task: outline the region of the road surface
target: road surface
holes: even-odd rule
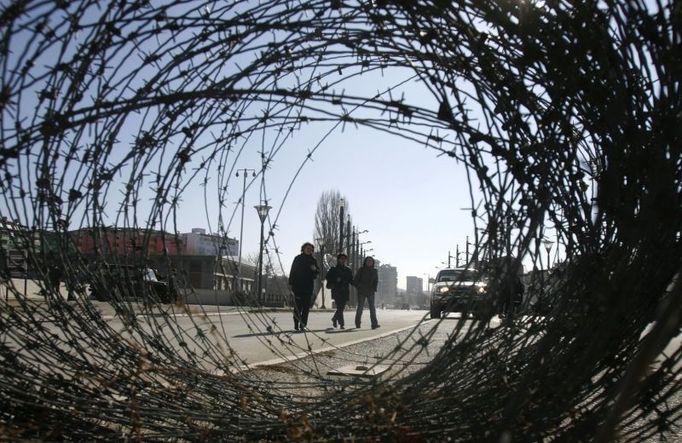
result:
[[[378,310],[377,314],[381,327],[373,331],[369,326],[358,329],[349,327],[353,322],[350,317],[355,313],[346,312],[346,329],[333,328],[331,323],[332,311],[311,311],[306,332],[298,332],[293,329],[292,311],[239,312],[234,309],[190,315],[182,313],[172,314],[179,330],[185,331],[185,336],[196,336],[198,328],[214,342],[221,342],[227,345],[250,367],[266,364],[272,364],[372,339],[413,327],[425,319],[426,311],[391,310]],[[124,331],[123,323],[116,316],[109,316],[108,322],[114,330]],[[172,341],[174,335],[168,326],[161,325],[164,335]],[[140,321],[145,329],[152,328],[147,321]],[[189,349],[195,349],[189,340],[185,340]],[[369,316],[366,311],[362,318]]]

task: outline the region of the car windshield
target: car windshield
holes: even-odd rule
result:
[[[469,281],[475,281],[479,279],[478,274],[475,270],[462,270],[459,269],[455,270],[443,270],[439,272],[437,280],[439,282],[446,282]]]

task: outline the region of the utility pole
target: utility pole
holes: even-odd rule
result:
[[[320,253],[321,257],[320,264],[320,277],[321,275],[320,284],[322,296],[322,302],[321,309],[326,309],[325,302],[325,288],[323,276],[324,270],[324,262],[325,256],[324,247],[325,245],[324,240],[320,245]]]
[[[350,247],[347,251],[348,257],[348,262],[347,264],[351,269],[352,272],[354,270],[355,260],[355,246],[357,234],[356,231],[357,231],[354,225],[351,230],[350,241]]]
[[[236,173],[236,177],[239,177],[239,173],[242,172],[243,178],[243,189],[242,196],[240,200],[242,208],[241,209],[241,224],[240,231],[239,250],[237,268],[237,287],[240,292],[242,288],[241,272],[242,266],[242,251],[243,237],[244,215],[245,193],[246,187],[246,183],[248,172],[252,172],[252,177],[255,177],[255,169],[239,169]]]
[[[350,249],[351,231],[351,227],[350,216],[347,221],[346,230],[347,234],[346,235],[346,248],[345,250],[347,254]]]
[[[353,235],[353,264],[352,268],[354,277],[362,265],[361,261],[363,260],[362,244],[360,240],[360,235],[369,232],[367,229],[360,231],[359,228],[355,228]],[[351,293],[350,301],[352,306],[357,306],[357,289],[353,286]]]
[[[359,235],[357,228],[353,238],[354,242],[353,249],[353,258],[352,271],[354,277],[359,267]],[[355,306],[357,301],[357,291],[355,287],[351,285],[351,290],[350,299],[351,305]]]
[[[345,200],[341,199],[339,213],[339,240],[337,254],[342,252],[343,248],[344,230],[344,201]]]
[[[456,260],[456,267],[459,268],[459,255],[460,257],[459,247],[460,246],[456,245],[456,252],[455,256]]]
[[[467,234],[466,239],[465,259],[466,258],[465,266],[469,266],[469,237]]]
[[[322,300],[321,309],[326,309],[325,302],[325,287],[324,282],[325,276],[323,275],[325,268],[324,263],[325,253],[324,249],[325,245],[324,238],[315,239],[318,243],[320,250],[320,265],[319,280],[321,291]]]

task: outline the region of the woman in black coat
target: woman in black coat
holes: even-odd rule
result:
[[[301,254],[295,257],[289,275],[289,284],[294,296],[294,329],[298,331],[306,328],[309,312],[312,302],[312,298],[314,287],[314,282],[319,272],[317,262],[313,256],[314,246],[310,243],[304,243],[301,248]]]
[[[375,300],[374,296],[378,285],[378,274],[374,265],[374,261],[372,257],[366,257],[361,268],[357,272],[352,284],[357,288],[358,296],[358,302],[355,319],[356,328],[360,328],[361,324],[361,320],[365,299],[369,307],[371,324],[372,330],[381,326],[378,323],[376,315]]]

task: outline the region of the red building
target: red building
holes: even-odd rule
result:
[[[161,231],[130,228],[86,228],[70,232],[71,238],[78,251],[85,255],[147,256],[162,255],[178,255],[182,248],[182,240],[177,236]]]

